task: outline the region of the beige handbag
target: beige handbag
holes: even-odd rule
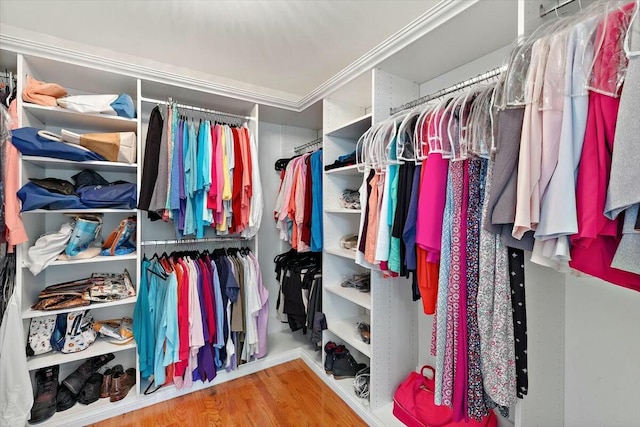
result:
[[[132,163],[136,163],[136,149],[137,141],[136,134],[132,132],[98,133],[77,134],[64,129],[61,132],[63,141],[84,147],[102,156],[109,161],[117,162]]]

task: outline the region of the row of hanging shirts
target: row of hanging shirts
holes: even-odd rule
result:
[[[323,226],[322,221],[323,207],[322,198],[323,152],[321,149],[310,153],[306,153],[287,159],[281,159],[276,162],[276,169],[280,174],[281,181],[274,207],[274,218],[280,239],[290,243],[292,248],[300,252],[318,252],[322,250],[323,240]]]
[[[257,233],[262,217],[263,199],[256,139],[248,127],[205,119],[188,118],[176,103],[171,103],[163,113],[158,105],[152,110],[148,126],[139,203],[139,208],[150,212],[150,218],[174,222],[177,237],[194,236],[202,239],[208,230],[213,230],[216,235],[239,235],[249,239]]]
[[[141,279],[133,322],[142,378],[149,379],[157,388],[174,383],[178,389],[191,387],[194,381],[212,381],[219,371],[228,371],[236,369],[242,364],[265,356],[267,352],[268,306],[269,293],[262,281],[260,266],[256,258],[249,248],[229,248],[203,251],[191,250],[159,254],[141,261]],[[151,384],[144,394],[151,393]]]

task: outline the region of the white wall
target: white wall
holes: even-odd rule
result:
[[[273,261],[275,256],[290,249],[289,244],[279,239],[273,218],[273,210],[280,183],[280,178],[274,167],[276,160],[294,156],[293,147],[315,139],[318,134],[316,130],[259,122],[259,162],[264,200],[264,213],[262,222],[258,235],[258,248],[263,281],[270,293],[270,308],[269,331],[276,331],[288,328],[286,324],[281,323],[275,318],[277,298],[279,287],[278,283],[275,279],[275,265]]]
[[[595,278],[577,278],[568,276],[566,280],[565,339],[565,427],[617,427],[640,426],[640,293],[619,287]]]

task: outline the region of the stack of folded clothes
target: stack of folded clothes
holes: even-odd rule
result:
[[[346,154],[338,157],[336,161],[329,165],[325,166],[326,171],[347,166],[356,165],[356,153],[355,149],[352,153]]]
[[[83,170],[72,177],[76,185],[65,180],[54,178],[32,179],[17,192],[22,204],[22,212],[37,209],[59,210],[70,209],[93,209],[97,208],[134,209],[137,204],[137,184],[123,181],[109,182],[96,172],[91,170]]]

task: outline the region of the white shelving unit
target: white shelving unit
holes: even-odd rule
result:
[[[137,129],[137,120],[117,116],[113,116],[101,114],[90,114],[80,113],[59,107],[48,107],[24,102],[23,107],[26,112],[45,125],[49,127],[60,128],[68,128],[77,129],[79,125],[91,130],[108,132],[109,131],[119,132],[130,131],[135,132]]]
[[[361,209],[345,209],[340,206],[338,200],[344,189],[359,190],[364,176],[356,164],[325,171],[323,179],[323,199],[324,213],[323,218],[324,240],[323,267],[323,307],[327,320],[328,329],[323,335],[323,342],[334,341],[347,347],[356,361],[371,366],[374,355],[371,345],[363,342],[357,329],[358,322],[371,323],[371,294],[348,288],[342,288],[341,283],[351,275],[366,272],[355,263],[356,251],[340,247],[340,239],[347,235],[358,233]],[[362,105],[356,105],[347,93],[355,89],[347,87],[341,92],[335,93],[332,97],[323,101],[323,141],[324,165],[330,165],[340,156],[353,152],[356,148],[357,141],[371,125],[371,115],[369,111],[371,94],[361,94]],[[329,378],[328,383],[360,414],[370,415],[370,401],[356,397],[352,378],[342,379]],[[362,77],[370,80],[370,73]],[[361,86],[372,87],[368,84]]]
[[[135,348],[137,344],[133,341],[121,345],[109,343],[106,339],[97,338],[95,342],[85,350],[80,352],[64,354],[60,354],[52,352],[30,357],[27,362],[30,370],[34,370],[50,366],[56,364],[74,362],[72,361],[83,360],[92,357],[110,353],[115,353]]]

